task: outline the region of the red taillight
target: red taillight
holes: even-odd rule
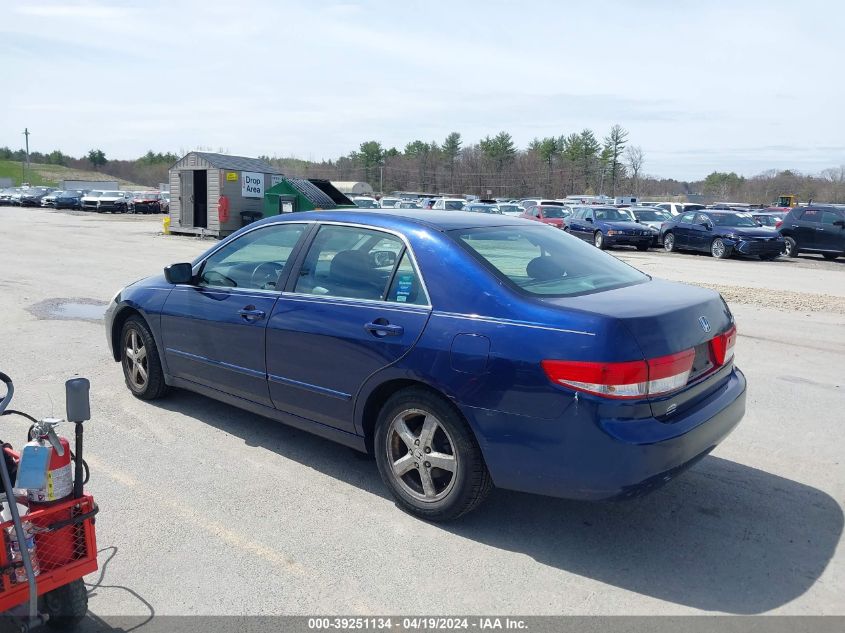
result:
[[[775,229],[780,228],[783,223],[783,220],[781,219],[777,219],[775,225]]]
[[[737,335],[737,327],[734,325],[726,331],[713,338],[710,343],[713,362],[718,368],[730,361],[734,355],[734,351]]]
[[[648,360],[611,363],[553,360],[544,360],[541,364],[548,378],[554,382],[578,390],[613,399],[631,399],[663,394],[683,387],[687,383],[696,352],[690,349],[675,354]]]

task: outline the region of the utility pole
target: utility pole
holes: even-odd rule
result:
[[[29,166],[29,147],[28,143],[29,131],[26,127],[23,133],[25,136],[25,145],[26,149],[25,162],[22,163],[22,185],[26,180],[26,170]]]
[[[382,195],[384,194],[383,185],[383,176],[384,162],[383,160],[379,162],[380,180],[379,190]]]

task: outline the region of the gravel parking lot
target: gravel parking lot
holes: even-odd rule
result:
[[[139,402],[128,393],[119,366],[111,360],[96,309],[76,314],[84,319],[57,318],[55,308],[65,299],[91,305],[108,302],[121,286],[173,262],[191,260],[211,244],[192,238],[160,235],[161,216],[101,216],[36,209],[0,208],[0,368],[16,380],[15,408],[39,415],[64,415],[64,379],[79,373],[92,382],[92,420],[86,430],[91,485],[102,510],[97,522],[101,572],[93,576],[90,609],[94,616],[196,614],[663,614],[722,613],[845,614],[845,557],[841,547],[845,490],[845,262],[810,257],[770,262],[623,250],[612,252],[648,274],[715,288],[724,294],[738,320],[737,360],[748,377],[748,413],[739,427],[715,452],[682,477],[650,496],[622,503],[582,503],[497,491],[478,511],[451,525],[430,525],[403,514],[386,495],[373,462],[346,448],[198,396],[178,391],[159,403]],[[4,417],[2,439],[20,446],[26,433],[25,422]]]

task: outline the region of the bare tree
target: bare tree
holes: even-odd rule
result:
[[[640,196],[640,175],[645,159],[643,149],[639,146],[630,146],[625,149],[624,158],[625,162],[630,174],[632,193],[636,196]]]

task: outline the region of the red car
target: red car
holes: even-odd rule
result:
[[[565,226],[564,219],[571,215],[571,211],[567,208],[561,206],[543,205],[536,205],[528,207],[520,217],[545,223],[565,230]]]
[[[162,212],[161,205],[161,193],[153,190],[148,192],[137,192],[128,204],[128,213],[158,214]]]

